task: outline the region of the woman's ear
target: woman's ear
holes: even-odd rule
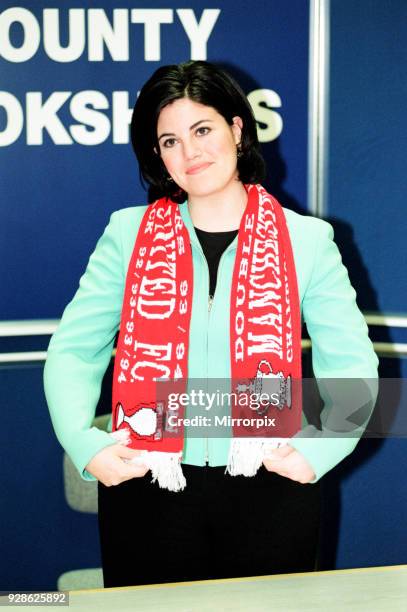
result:
[[[231,128],[234,134],[235,142],[237,146],[241,141],[242,132],[243,124],[241,117],[237,116],[236,116],[232,119],[233,123],[231,127]]]

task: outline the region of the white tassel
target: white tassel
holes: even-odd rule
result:
[[[288,443],[288,438],[233,438],[231,443],[225,472],[232,476],[243,475],[251,478],[256,474],[263,461],[272,450]],[[170,491],[177,492],[183,490],[186,485],[186,480],[182,471],[181,462],[182,452],[176,453],[169,453],[143,450],[136,458],[124,460],[128,463],[143,464],[150,469],[153,477],[152,482],[158,481],[160,488],[166,488]],[[109,434],[121,444],[127,445],[130,441],[130,435],[127,429],[121,429]]]
[[[149,467],[152,473],[153,478],[152,482],[158,481],[159,486],[162,488],[166,488],[170,491],[177,492],[184,489],[186,485],[186,480],[182,471],[181,462],[182,453],[170,453],[153,451],[147,453],[148,455],[146,463]]]
[[[225,472],[233,476],[242,475],[250,477],[255,475],[260,467],[264,458],[267,458],[269,452],[278,447],[287,444],[288,440],[284,438],[233,438],[231,443]]]
[[[126,463],[139,464],[144,464],[151,470],[153,483],[158,481],[160,488],[166,488],[170,491],[177,492],[184,489],[186,485],[186,480],[182,471],[181,462],[182,452],[174,453],[142,450],[139,455],[131,459],[125,459]],[[130,435],[127,428],[110,433],[110,435],[121,444],[126,445],[130,442]]]

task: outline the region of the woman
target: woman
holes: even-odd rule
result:
[[[149,185],[149,205],[124,209],[114,213],[89,262],[79,288],[50,343],[45,370],[45,390],[56,434],[85,480],[99,480],[99,525],[105,587],[112,586],[315,570],[319,523],[321,477],[352,451],[364,427],[356,428],[357,436],[332,437],[326,424],[340,413],[338,406],[327,404],[320,431],[303,419],[298,427],[299,395],[294,383],[301,377],[300,321],[303,316],[312,340],[314,373],[317,378],[377,378],[377,359],[328,223],[284,209],[261,186],[265,173],[252,112],[243,91],[226,72],[207,62],[195,61],[159,68],[141,90],[132,117],[132,142],[143,178]],[[188,381],[228,381],[237,398],[267,379],[278,379],[283,394],[279,407],[280,428],[275,436],[263,427],[260,438],[233,425],[227,434],[187,435],[182,425],[169,426],[169,414],[154,394],[156,378],[175,379],[175,396],[187,390]],[[112,434],[91,427],[103,375],[120,325],[114,372]],[[376,392],[366,384],[367,404],[372,405]],[[235,398],[230,415],[242,413]],[[190,400],[185,414],[194,415]]]

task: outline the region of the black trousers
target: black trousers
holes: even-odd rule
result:
[[[187,482],[186,488],[178,494],[159,487],[157,483],[152,484],[150,471],[142,478],[135,478],[109,488],[98,482],[99,509],[98,514],[104,587],[274,574],[315,570],[320,527],[321,495],[321,483],[301,484],[267,471],[262,465],[255,477],[231,476],[225,474],[225,467],[200,467],[183,464],[183,469]]]

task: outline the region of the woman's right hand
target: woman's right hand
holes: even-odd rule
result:
[[[104,448],[95,455],[88,464],[85,469],[105,486],[117,485],[132,478],[142,477],[148,472],[149,468],[143,464],[137,464],[126,463],[123,459],[132,459],[141,454],[141,450],[132,449],[118,443]]]

